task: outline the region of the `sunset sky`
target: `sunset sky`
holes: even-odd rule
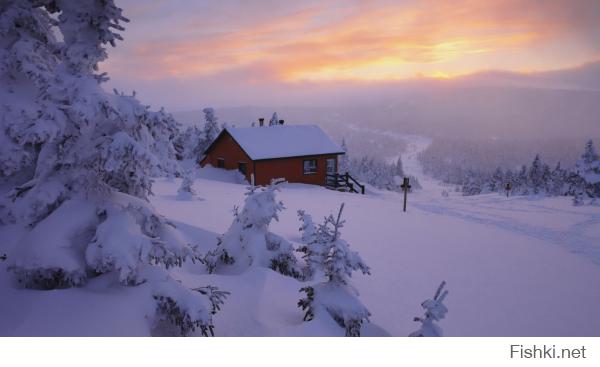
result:
[[[176,88],[189,95],[196,93],[210,103],[224,103],[228,85],[235,103],[244,103],[244,93],[251,93],[259,88],[267,95],[287,86],[345,83],[349,82],[374,83],[426,78],[448,78],[488,70],[503,70],[527,72],[569,68],[600,59],[600,0],[566,0],[526,1],[509,0],[403,1],[196,1],[128,1],[118,2],[131,22],[126,25],[125,41],[109,51],[110,59],[102,66],[110,75],[116,85],[135,86],[152,99],[160,90]],[[186,108],[193,100],[188,96],[189,102],[184,101],[174,108]],[[256,97],[247,99],[250,104]]]

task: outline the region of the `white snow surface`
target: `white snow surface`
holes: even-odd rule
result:
[[[344,154],[343,149],[326,135],[321,128],[315,125],[274,125],[272,126],[241,128],[234,128],[228,127],[227,130],[249,156],[252,160],[327,154]]]
[[[355,274],[350,282],[372,315],[361,331],[364,336],[406,336],[420,326],[412,318],[423,314],[421,304],[444,279],[450,293],[444,301],[449,313],[439,323],[445,336],[600,336],[600,317],[596,317],[600,300],[600,210],[594,206],[573,207],[569,198],[504,197],[494,194],[465,197],[451,192],[447,197],[440,195],[444,188],[418,177],[427,183],[422,190],[409,194],[408,212],[402,212],[402,194],[374,190],[370,195],[344,193],[304,184],[284,184],[276,199],[283,201],[286,209],[279,213],[279,221],[270,223],[270,231],[297,245],[301,242],[297,209],[304,209],[317,221],[345,204],[342,236],[371,268],[371,276]],[[0,254],[6,253],[9,259],[0,263],[0,336],[73,335],[150,335],[148,315],[152,310],[152,288],[146,284],[135,287],[120,287],[114,274],[93,278],[86,287],[45,291],[18,289],[6,270],[15,246],[30,234],[23,227],[0,226]],[[187,263],[184,267],[171,270],[173,276],[189,288],[213,285],[231,293],[219,312],[213,317],[216,336],[344,336],[344,330],[326,316],[306,323],[296,302],[305,295],[298,290],[307,284],[265,268],[253,267],[241,274],[208,275],[200,264]],[[208,171],[202,170],[194,182],[195,198],[185,201],[176,199],[180,180],[158,179],[153,188],[155,195],[150,199],[158,212],[171,220],[187,242],[198,245],[202,253],[214,248],[218,236],[227,230],[232,220],[232,209],[244,203],[245,185],[237,183],[235,174],[220,174],[216,181]],[[407,154],[416,153],[410,146]]]

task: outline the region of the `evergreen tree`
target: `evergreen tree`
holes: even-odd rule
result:
[[[530,191],[528,185],[527,165],[522,165],[520,170],[517,176],[516,177],[515,188],[518,188],[519,193],[524,195],[528,195]]]
[[[483,187],[483,182],[481,175],[477,172],[472,170],[468,170],[466,175],[464,183],[462,187],[462,192],[463,196],[467,196],[478,195],[482,193]]]
[[[448,311],[447,307],[443,304],[444,298],[448,295],[448,291],[443,289],[446,284],[444,280],[439,286],[433,298],[425,301],[421,305],[425,310],[425,316],[421,318],[417,317],[413,320],[421,323],[420,329],[410,334],[409,337],[438,337],[443,335],[442,329],[434,323],[443,319]]]
[[[531,193],[538,195],[543,189],[543,165],[540,158],[538,154],[536,154],[528,173],[527,183],[529,188],[531,189]]]
[[[0,92],[2,108],[2,143],[8,139],[11,158],[0,163],[3,174],[12,176],[15,185],[9,196],[10,202],[1,204],[1,222],[17,222],[28,226],[29,230],[15,248],[10,269],[22,286],[38,289],[51,289],[85,285],[89,278],[112,272],[122,285],[129,286],[146,283],[156,297],[178,285],[165,269],[198,259],[195,248],[182,241],[174,225],[156,213],[146,199],[152,194],[152,176],[176,174],[174,139],[178,133],[178,124],[163,110],[153,112],[139,102],[134,95],[107,94],[100,85],[108,79],[105,73],[98,73],[98,64],[107,58],[106,47],[121,39],[122,23],[128,21],[112,0],[50,1],[9,0],[0,3],[0,79]],[[210,316],[200,316],[206,296],[188,298],[193,291],[185,289],[172,295],[173,309],[186,307],[191,311],[191,322],[212,326]],[[8,108],[4,96],[21,93],[25,89],[27,93],[14,98],[17,103]],[[20,116],[13,127],[5,117]],[[62,40],[58,41],[51,26],[56,26]]]
[[[206,149],[216,138],[219,134],[221,130],[218,124],[218,119],[214,113],[214,108],[204,108],[203,111],[205,115],[205,123],[203,131],[204,139],[203,145],[204,145],[203,149]]]
[[[490,180],[488,184],[488,190],[491,192],[499,192],[503,190],[504,174],[499,166],[494,172],[492,175]]]
[[[279,120],[278,116],[276,112],[274,112],[272,116],[272,117],[269,122],[269,126],[277,126],[279,124]]]
[[[566,190],[565,186],[566,178],[566,171],[561,168],[561,164],[559,161],[554,169],[550,174],[546,187],[546,190],[550,195],[555,196],[559,196],[564,195]]]
[[[186,170],[184,172],[181,184],[178,190],[178,197],[181,199],[189,199],[193,197],[196,193],[192,186],[194,182],[192,170]]]
[[[586,197],[595,199],[600,197],[600,157],[596,152],[593,142],[590,139],[585,146],[584,152],[581,157],[576,163],[575,168],[577,175],[581,177],[583,185],[583,192]]]
[[[216,248],[206,255],[204,262],[210,273],[240,274],[252,266],[258,266],[270,268],[283,274],[297,278],[301,277],[301,272],[296,260],[292,244],[274,233],[269,232],[268,227],[272,220],[278,220],[278,213],[284,209],[283,203],[276,200],[275,195],[278,190],[277,186],[273,185],[265,188],[249,187],[247,192],[244,206],[241,212],[234,210],[234,220],[227,232],[220,237]]]
[[[394,168],[394,172],[393,172],[395,176],[403,178],[405,174],[404,173],[403,166],[402,162],[401,157],[398,157],[396,164]]]
[[[302,288],[301,292],[306,292],[306,297],[301,299],[298,304],[305,313],[304,320],[308,321],[321,317],[331,317],[341,327],[345,329],[346,336],[360,336],[360,330],[363,323],[368,320],[370,313],[358,298],[358,293],[349,283],[353,271],[359,271],[365,274],[370,274],[369,268],[357,253],[350,250],[349,246],[341,237],[340,230],[345,222],[341,220],[344,204],[342,204],[336,218],[332,215],[326,217],[324,223],[318,227],[316,234],[309,236],[309,242],[305,247],[305,255],[313,280],[318,276],[323,278],[322,282]],[[301,217],[304,225],[308,222],[304,213]],[[303,225],[304,231],[311,226]]]
[[[302,274],[303,274],[302,278],[306,280],[312,279],[315,277],[315,273],[318,272],[322,264],[322,260],[324,247],[319,240],[322,233],[318,231],[317,227],[314,223],[310,214],[308,214],[303,210],[298,210],[297,214],[301,222],[301,226],[299,229],[301,233],[302,246],[298,247],[299,252],[303,253],[303,258],[306,265],[303,269]]]
[[[56,112],[51,104],[46,103],[49,87],[53,81],[60,62],[59,54],[61,46],[51,29],[56,23],[43,8],[34,7],[28,0],[0,2],[0,78],[0,178],[7,179],[12,176],[18,179],[34,171],[39,153],[46,143],[51,141],[58,135],[63,123],[54,117]]]
[[[338,156],[340,157],[338,163],[338,173],[343,174],[350,171],[350,166],[348,154],[348,150],[345,139],[343,139],[342,142],[341,147],[345,154]]]

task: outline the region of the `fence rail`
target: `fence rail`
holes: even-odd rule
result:
[[[348,172],[341,174],[326,174],[326,186],[329,188],[339,190],[346,190],[351,192],[365,194],[365,186],[363,185],[349,174]]]

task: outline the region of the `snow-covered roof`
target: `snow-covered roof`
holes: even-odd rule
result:
[[[241,128],[235,128],[227,127],[227,131],[248,155],[252,160],[256,160],[326,154],[344,154],[343,149],[326,135],[321,128],[315,125],[277,125],[272,126]]]

